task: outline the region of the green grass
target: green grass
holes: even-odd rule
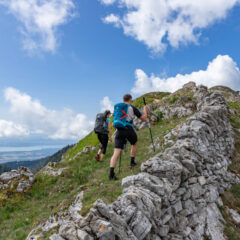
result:
[[[237,110],[240,111],[240,103],[238,102],[228,102],[228,105],[232,108]]]
[[[215,86],[209,89],[210,91],[213,90],[218,89],[216,88],[221,88],[223,92],[224,90],[225,92],[228,91],[226,92],[237,93],[235,91],[228,87],[220,85],[216,86]]]
[[[239,240],[240,238],[240,231],[239,226],[236,226],[233,222],[230,215],[227,212],[226,208],[224,206],[220,208],[220,210],[226,222],[224,230],[225,235],[227,236],[227,239],[232,240]]]
[[[235,129],[239,127],[240,119],[240,110],[239,105],[234,102],[228,102],[229,106],[237,110],[237,114],[235,115],[231,115],[229,118],[232,125],[235,130],[235,150],[232,157],[232,163],[229,167],[229,170],[235,173],[236,174],[240,175],[240,135],[238,131]],[[236,210],[240,215],[240,185],[233,185],[230,190],[226,191],[223,195],[222,197],[224,204],[224,206],[228,206],[230,208]],[[240,238],[240,230],[239,226],[236,226],[228,212],[227,212],[225,207],[220,208],[220,209],[226,222],[224,232],[228,239],[235,240],[239,240]]]
[[[133,105],[139,108],[143,108],[144,104],[143,101],[143,97],[145,97],[146,101],[147,104],[151,104],[153,103],[155,99],[160,100],[164,97],[168,96],[169,95],[171,94],[167,92],[150,92],[152,93],[148,93],[138,98],[133,101]]]
[[[170,98],[168,101],[169,104],[173,104],[179,100],[179,97],[173,96],[175,97]]]
[[[144,129],[138,132],[139,142],[139,146],[136,160],[139,164],[132,172],[129,167],[130,160],[129,156],[130,146],[128,145],[127,153],[122,154],[121,174],[118,174],[118,165],[116,169],[119,181],[108,181],[109,167],[109,160],[113,152],[113,143],[109,144],[107,153],[103,163],[99,163],[93,158],[98,149],[86,154],[80,155],[77,159],[70,161],[67,160],[59,163],[59,167],[69,167],[61,176],[57,177],[44,176],[40,174],[37,174],[36,181],[31,190],[22,195],[15,194],[4,200],[0,200],[0,239],[9,240],[20,240],[25,239],[28,233],[36,226],[48,218],[51,214],[59,211],[66,210],[75,199],[77,193],[84,189],[83,208],[81,212],[84,216],[88,212],[94,202],[99,198],[108,203],[114,201],[122,192],[121,183],[121,179],[132,174],[136,174],[140,172],[140,164],[150,158],[155,153],[149,153],[149,147],[151,143],[148,129]],[[161,143],[163,140],[163,136],[167,134],[169,130],[173,128],[184,119],[173,119],[171,120],[164,120],[152,126],[153,134],[154,137],[158,136]],[[95,134],[91,133],[84,139],[66,153],[69,159],[71,158],[86,145],[93,145],[98,143]],[[163,146],[158,152],[164,149],[167,146]]]
[[[240,128],[240,121],[235,117],[230,117],[230,121],[232,124],[234,128]]]
[[[84,147],[89,146],[94,146],[98,144],[98,139],[95,133],[93,132],[92,132],[89,134],[84,138],[77,143],[73,148],[69,149],[65,155],[68,160],[74,157],[77,153],[82,151]]]

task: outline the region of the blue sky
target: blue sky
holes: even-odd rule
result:
[[[159,0],[140,1],[112,0],[57,0],[44,0],[41,4],[36,0],[0,0],[0,89],[0,142],[16,142],[16,139],[26,139],[26,143],[32,139],[43,139],[50,143],[69,142],[76,141],[88,133],[92,128],[93,121],[97,112],[121,100],[123,94],[131,92],[135,97],[149,91],[174,91],[186,82],[192,80],[209,86],[223,84],[239,90],[240,86],[240,75],[239,71],[240,13],[239,0],[233,0],[226,2],[222,0],[204,0],[199,3],[190,3],[186,0],[179,4],[175,1]]]

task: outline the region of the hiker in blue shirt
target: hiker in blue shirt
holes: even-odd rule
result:
[[[102,114],[98,114],[96,118],[96,121],[94,130],[97,135],[99,140],[101,144],[101,148],[99,149],[98,153],[95,157],[96,160],[100,162],[102,162],[107,150],[108,143],[109,139],[111,142],[112,140],[111,134],[112,136],[111,127],[111,119],[110,121],[111,112],[108,110],[107,110]]]
[[[123,103],[116,104],[114,107],[114,115],[113,113],[114,119],[113,124],[114,126],[117,130],[115,138],[115,144],[114,153],[111,159],[110,164],[110,170],[109,179],[112,180],[117,180],[117,177],[115,176],[114,169],[116,165],[117,161],[124,146],[127,141],[132,145],[131,152],[131,157],[130,166],[132,167],[136,166],[135,158],[137,149],[137,135],[134,129],[133,122],[135,116],[145,122],[147,121],[147,115],[148,107],[144,105],[144,114],[140,114],[142,113],[135,107],[131,105],[132,101],[132,97],[130,94],[126,94],[123,98]]]

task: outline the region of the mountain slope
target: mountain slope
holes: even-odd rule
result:
[[[11,170],[11,168],[3,164],[0,164],[0,174],[4,172],[6,172]]]
[[[113,183],[108,181],[109,161],[111,155],[113,151],[113,143],[109,144],[107,153],[103,163],[99,163],[95,161],[94,156],[97,151],[97,149],[89,153],[81,155],[74,159],[77,154],[82,151],[85,146],[94,145],[99,144],[95,133],[91,133],[83,139],[77,144],[66,152],[62,161],[58,164],[57,168],[67,167],[69,169],[58,177],[45,176],[40,174],[36,176],[36,182],[28,193],[12,197],[6,202],[0,202],[2,206],[0,210],[0,228],[4,229],[0,234],[0,239],[24,239],[30,230],[53,213],[67,208],[74,200],[78,192],[82,189],[86,190],[84,196],[82,214],[87,213],[89,209],[97,198],[101,197],[109,203],[115,199],[122,193],[121,184],[121,180]],[[129,155],[130,147],[128,147],[127,153],[123,155],[121,175],[119,175],[120,179],[124,177],[140,171],[139,167],[141,162],[155,154],[150,151],[151,140],[148,129],[143,129],[138,132],[139,140],[139,150],[137,156],[138,167],[131,171],[129,167]],[[153,137],[159,137],[163,144],[163,136],[165,135],[179,123],[185,119],[172,119],[159,121],[153,125]],[[160,147],[159,152],[169,145]],[[100,186],[101,191],[98,191]]]
[[[2,201],[0,196],[0,229],[2,229],[0,233],[0,239],[24,239],[30,231],[40,223],[45,221],[52,214],[61,211],[67,210],[79,192],[83,190],[84,194],[82,202],[83,206],[81,211],[81,215],[86,215],[94,202],[100,197],[106,204],[113,202],[122,192],[121,183],[121,179],[130,175],[140,173],[139,167],[141,163],[172,146],[176,140],[177,131],[173,131],[174,135],[169,132],[182,122],[185,122],[186,117],[179,118],[175,117],[168,119],[163,119],[157,122],[152,125],[155,142],[157,146],[157,153],[151,152],[151,141],[148,129],[142,129],[138,132],[139,140],[139,150],[137,155],[138,167],[131,171],[129,167],[129,146],[126,154],[123,154],[121,167],[120,180],[116,182],[108,182],[109,159],[113,151],[113,144],[109,144],[108,151],[104,163],[99,163],[94,160],[94,156],[98,150],[96,149],[85,154],[77,155],[86,146],[98,144],[96,136],[93,132],[73,147],[68,150],[63,159],[57,166],[57,168],[67,168],[61,176],[55,177],[45,176],[40,173],[36,176],[36,181],[31,190],[23,195],[14,195],[7,200]],[[166,94],[162,100],[162,93],[159,101],[151,101],[159,105],[152,107],[154,111],[159,111],[159,107],[169,105],[169,108],[176,110],[173,115],[163,109],[162,115],[166,117],[177,116],[179,112],[185,112],[184,108],[178,109],[184,100],[186,101],[185,108],[189,102],[196,102],[192,95],[192,91],[186,89],[175,94]],[[231,192],[235,200],[231,202],[232,206],[239,201],[237,187]],[[231,115],[232,123],[238,125],[240,121],[236,115]],[[40,239],[47,239],[53,232],[44,232]],[[239,161],[233,161],[235,171],[239,172]],[[226,226],[226,232],[232,233],[233,224],[230,227]],[[231,101],[230,105],[237,105]],[[238,232],[234,229],[236,237]],[[141,104],[141,97],[138,102]],[[236,127],[237,132],[240,127]],[[230,220],[228,224],[232,224]]]

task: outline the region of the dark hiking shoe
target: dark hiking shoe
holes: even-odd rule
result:
[[[96,155],[95,157],[96,161],[100,161],[100,159],[99,155]]]
[[[135,167],[137,164],[136,162],[131,162],[130,165],[131,168]]]
[[[109,176],[109,180],[114,180],[115,181],[119,179],[114,175],[115,176]]]

